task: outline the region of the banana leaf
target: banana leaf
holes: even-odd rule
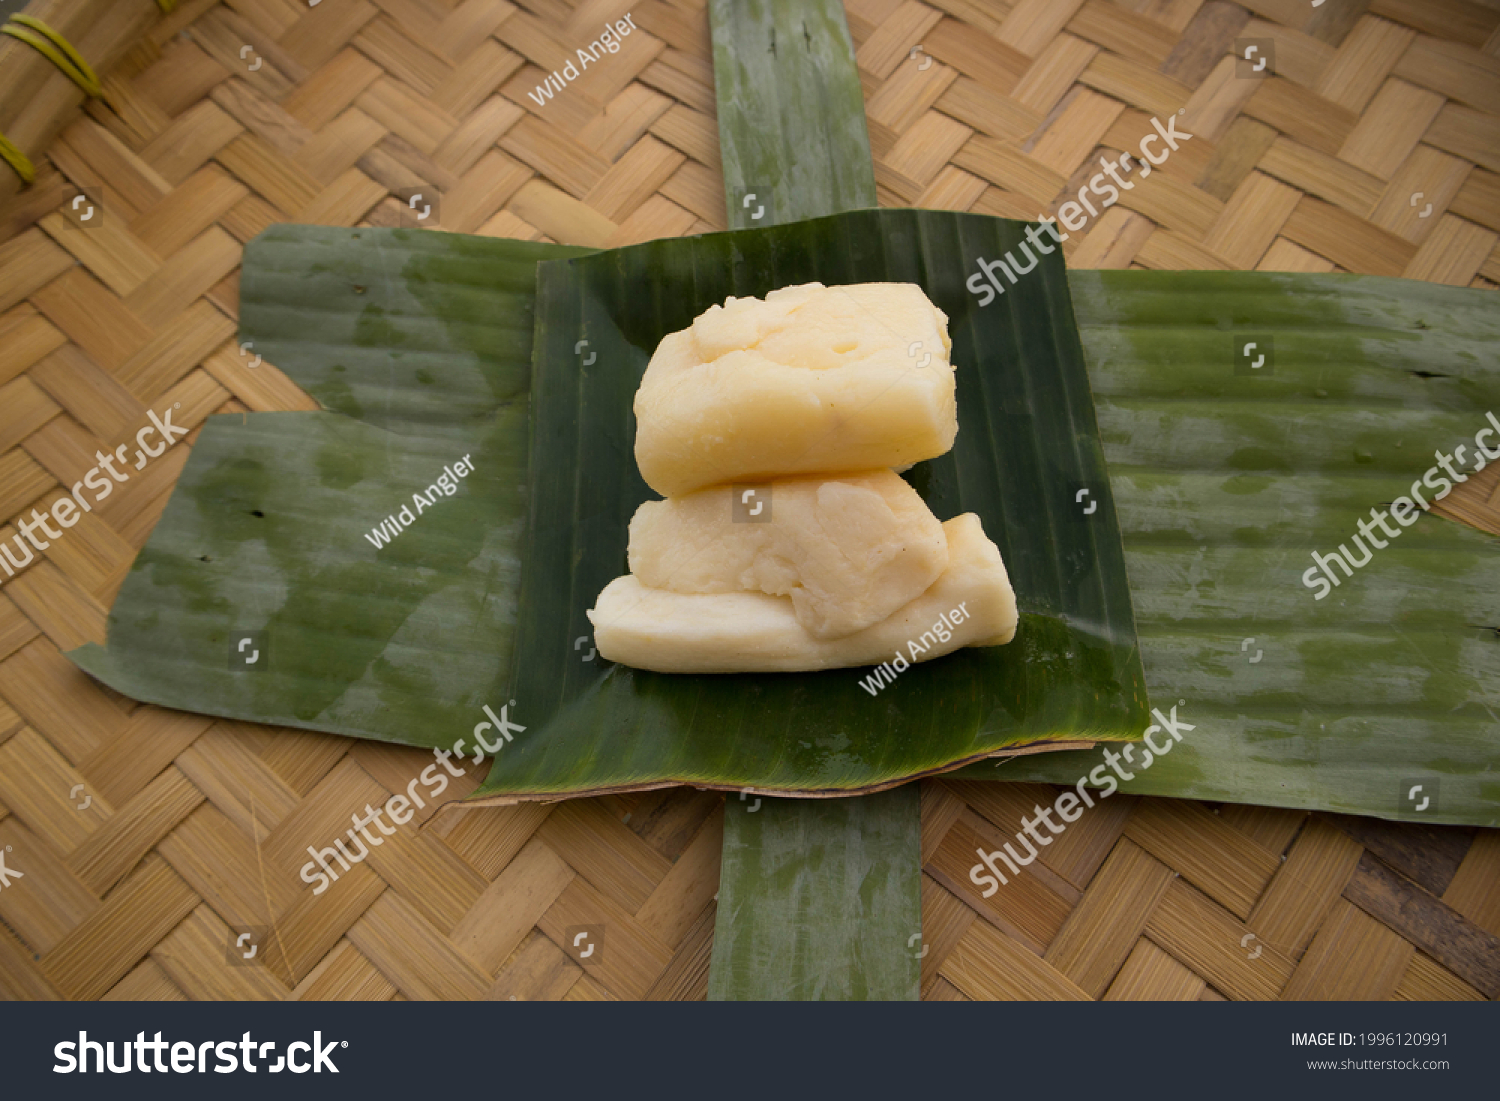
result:
[[[941,211],[862,211],[783,226],[671,240],[540,265],[532,404],[532,482],[512,691],[529,730],[497,756],[476,798],[554,797],[686,783],[706,788],[825,795],[880,789],[983,756],[1044,742],[1138,738],[1148,721],[1128,587],[1060,252],[1055,252],[993,306],[983,308],[962,283],[979,256],[997,256],[1024,240],[1022,223]],[[906,476],[940,520],[973,511],[1001,550],[1022,616],[1015,640],[1007,646],[968,649],[911,667],[876,697],[860,684],[869,669],[735,676],[661,674],[594,658],[586,612],[607,583],[624,571],[629,520],[641,502],[654,498],[633,462],[632,397],[658,341],[731,295],[754,296],[813,279],[828,284],[874,281],[916,282],[948,316],[957,376],[960,432],[950,453],[914,467]],[[1085,487],[1097,505],[1076,500]]]
[[[1472,437],[1500,402],[1494,349],[1500,336],[1488,294],[1371,277],[1073,271],[1069,276],[1126,539],[1126,558],[1153,700],[1196,726],[1173,754],[1122,787],[1139,792],[1481,825],[1500,824],[1493,766],[1500,744],[1496,720],[1497,539],[1428,515],[1321,602],[1300,582],[1311,552],[1350,542],[1359,514],[1406,491],[1443,450]],[[111,610],[108,649],[88,645],[69,656],[127,696],[180,709],[421,745],[449,745],[506,695],[522,501],[485,487],[493,466],[443,410],[460,404],[477,428],[488,400],[497,417],[527,365],[531,300],[522,288],[537,259],[560,248],[423,233],[279,226],[250,245],[243,280],[245,336],[329,407],[347,411],[210,417],[167,509]],[[476,566],[451,569],[421,544],[427,524],[460,524],[463,495],[443,501],[379,553],[363,535],[442,466],[468,451],[477,464],[460,493],[498,493],[486,516],[511,508],[508,539],[490,599],[464,597],[477,616],[440,615],[446,577],[471,574],[472,594],[486,593],[491,574]],[[1095,761],[1088,753],[1062,753],[964,769],[961,776],[1075,782]],[[1274,374],[1247,378],[1228,367],[1236,331],[1274,336]],[[272,632],[264,671],[229,673],[231,635],[239,629]],[[472,370],[495,382],[459,383],[438,403],[421,398],[430,378]],[[1403,793],[1423,777],[1439,779],[1437,804],[1419,813]],[[407,622],[363,599],[374,592],[427,615]],[[495,438],[502,467],[524,480],[524,459]],[[408,571],[391,560],[409,544],[423,566]],[[345,376],[392,378],[387,390]],[[413,590],[401,578],[436,570]],[[371,474],[342,486],[363,463]]]
[[[109,615],[107,649],[90,643],[69,655],[80,667],[129,697],[180,709],[418,745],[449,746],[501,699],[509,680],[527,473],[525,445],[536,261],[584,250],[418,231],[274,226],[248,245],[241,284],[243,333],[258,354],[282,368],[328,411],[209,417],[153,536],[137,558]],[[382,545],[369,535],[405,506],[414,520]],[[455,482],[446,472],[467,455],[475,469]]]
[[[847,998],[916,1000],[920,970],[917,953],[898,949],[921,924],[919,798],[914,784],[850,800],[767,799],[764,806],[730,798],[726,803],[722,866],[709,983],[710,1000]],[[863,107],[863,93],[842,5],[838,0],[710,0],[717,109],[729,228],[744,229],[878,206]]]
[[[878,202],[865,118],[863,92],[842,5],[831,0],[710,0],[715,87],[727,212],[731,228],[757,228],[877,206]]]
[[[1182,700],[1181,716],[1195,727],[1169,755],[1120,785],[1124,791],[1484,826],[1500,826],[1500,538],[1428,513],[1376,550],[1370,562],[1321,598],[1302,576],[1320,555],[1348,545],[1372,510],[1410,492],[1439,457],[1467,445],[1460,471],[1474,467],[1474,437],[1500,409],[1500,316],[1493,293],[1362,275],[1133,272],[1071,272],[1070,278],[1123,532],[1151,697],[1162,708]],[[1069,752],[965,769],[963,777],[1074,783],[1098,762],[1098,754]],[[1251,340],[1273,354],[1254,374],[1237,363],[1238,351]]]
[[[729,798],[708,994],[709,1000],[917,1000],[920,977],[921,903],[920,814],[918,785],[909,785],[848,799]]]

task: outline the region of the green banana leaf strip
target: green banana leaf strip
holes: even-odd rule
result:
[[[916,1000],[921,973],[920,841],[910,824],[920,822],[919,787],[911,785],[843,800],[730,798],[726,805],[737,821],[733,831],[726,827],[718,909],[708,990],[709,1000]]]
[[[109,616],[108,649],[90,643],[69,655],[80,667],[127,696],[179,709],[417,745],[448,746],[501,698],[509,678],[527,473],[525,444],[536,261],[584,250],[426,232],[275,226],[248,245],[241,288],[243,337],[314,396],[329,412],[210,417],[151,540],[135,562]],[[377,548],[371,532],[405,506],[412,521]],[[467,455],[474,472],[454,480],[449,474]]]
[[[859,209],[874,209],[878,203],[864,111],[863,92],[842,5],[824,0],[710,0],[716,99],[727,206],[731,228],[759,228]]]
[[[874,789],[1017,746],[1053,739],[1136,739],[1149,721],[1122,554],[1059,252],[998,303],[983,309],[961,283],[978,256],[995,256],[1024,239],[1022,223],[945,212],[863,211],[779,227],[657,242],[540,266],[532,411],[532,488],[518,631],[522,640],[511,693],[529,729],[497,757],[478,796],[550,797],[684,783],[714,788],[828,794]],[[628,523],[639,504],[655,497],[641,479],[633,457],[632,397],[657,342],[715,303],[814,280],[832,284],[871,281],[917,282],[950,318],[961,425],[951,452],[914,468],[907,477],[940,519],[975,511],[1005,560],[1023,617],[1015,641],[1005,647],[974,648],[913,666],[876,697],[859,683],[868,670],[728,676],[662,674],[611,664],[593,655],[586,613],[608,581],[625,572]],[[1098,507],[1076,503],[1085,487]]]
[[[1194,726],[1170,752],[1120,785],[1126,792],[1348,812],[1388,818],[1486,826],[1500,822],[1500,538],[1428,513],[1390,539],[1365,565],[1322,598],[1303,582],[1314,558],[1345,545],[1359,559],[1357,524],[1419,483],[1442,454],[1466,446],[1460,473],[1475,466],[1474,436],[1500,414],[1500,313],[1491,292],[1364,276],[1249,273],[1077,272],[1069,274],[1122,528],[1152,702]],[[1102,759],[1099,750],[1050,754],[964,769],[961,777],[1074,783]],[[1236,356],[1251,341],[1270,358],[1254,372]],[[1430,500],[1442,482],[1417,488]]]
[[[917,955],[890,952],[903,930],[920,927],[920,812],[915,789],[910,786],[847,800],[767,799],[764,806],[731,799],[726,804],[724,854],[708,997],[715,1000],[829,997],[916,1000],[919,975]],[[729,228],[746,229],[878,206],[860,82],[842,5],[832,0],[749,4],[739,0],[710,0],[717,106]],[[875,893],[861,889],[869,881],[896,888]]]

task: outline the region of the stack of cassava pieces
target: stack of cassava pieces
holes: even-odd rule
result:
[[[814,283],[772,291],[764,300],[731,298],[660,341],[635,396],[636,461],[647,484],[668,499],[643,503],[629,525],[629,573],[608,584],[589,613],[600,655],[627,666],[674,673],[778,672],[875,665],[899,657],[896,669],[967,646],[1003,645],[1014,637],[1016,601],[998,550],[971,512],[941,523],[896,471],[949,451],[959,428],[946,318],[915,285],[885,283],[830,287]]]

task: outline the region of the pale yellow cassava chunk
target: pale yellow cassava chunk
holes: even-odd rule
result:
[[[884,619],[927,589],[947,567],[949,554],[942,526],[911,486],[889,468],[837,477],[815,476],[777,480],[752,492],[752,500],[736,502],[734,486],[714,486],[669,499],[641,504],[630,524],[629,569],[644,587],[693,594],[751,591],[790,597],[798,623],[817,639],[830,639],[852,634]]]
[[[942,524],[949,548],[949,566],[931,587],[887,618],[855,634],[828,641],[814,637],[798,622],[791,598],[750,592],[690,594],[647,588],[633,574],[616,578],[602,592],[589,614],[599,653],[608,660],[633,667],[671,673],[784,672],[873,665],[892,660],[898,652],[906,662],[931,660],[965,646],[1004,644],[1014,637],[1018,617],[1015,597],[998,550],[984,534],[978,517],[970,512]]]
[[[765,299],[732,299],[701,314],[690,328],[665,336],[651,359],[635,397],[637,464],[648,486],[667,497],[717,483],[754,481],[801,473],[854,471],[904,466],[943,454],[952,446],[957,429],[955,390],[946,317],[914,284],[877,283],[832,287],[815,283],[772,291]]]

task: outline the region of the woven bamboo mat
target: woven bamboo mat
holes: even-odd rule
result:
[[[211,413],[313,407],[270,363],[249,370],[234,341],[241,246],[271,222],[399,225],[404,187],[439,192],[442,229],[604,247],[725,227],[708,30],[701,1],[639,0],[188,0],[107,77],[116,110],[91,105],[0,219],[0,518],[45,508],[167,401],[194,427]],[[320,897],[297,877],[308,844],[323,845],[431,762],[422,752],[136,706],[85,678],[59,652],[103,635],[107,607],[164,505],[187,451],[179,447],[132,479],[0,591],[0,854],[16,878],[0,886],[0,994],[14,998],[579,999],[704,997],[718,882],[723,797],[682,789],[545,806],[422,813]],[[1079,192],[1102,153],[1130,149],[1171,114],[1194,138],[1065,246],[1071,266],[1372,272],[1484,288],[1500,281],[1500,4],[1495,0],[1121,0],[852,0],[846,6],[864,85],[881,202],[1033,218]],[[1263,808],[1119,797],[1089,813],[1007,888],[984,900],[966,878],[975,847],[995,848],[1050,791],[1018,785],[936,781],[923,785],[925,990],[926,998],[1496,998],[1500,985],[1500,832],[1411,826]],[[627,10],[640,30],[543,107],[526,94]],[[1500,463],[1448,500],[1450,513],[1500,533]],[[104,222],[85,232],[59,209],[78,184],[103,189]],[[1258,73],[1238,57],[1246,39],[1274,63]],[[593,959],[575,960],[580,926],[600,943]]]

